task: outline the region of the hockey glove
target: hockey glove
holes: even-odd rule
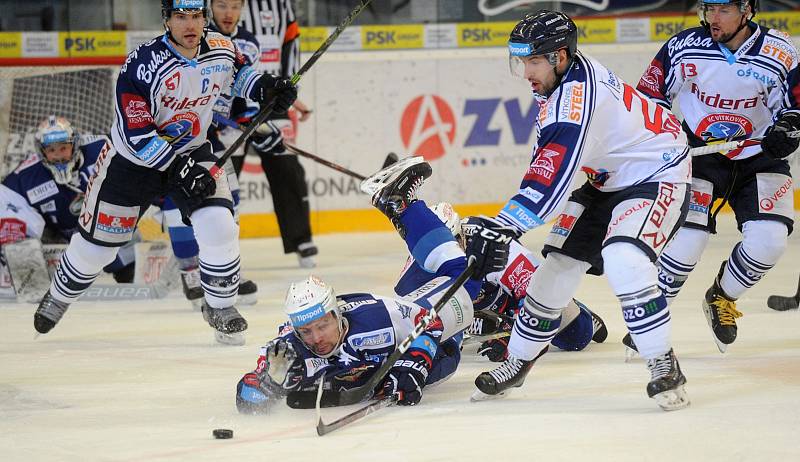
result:
[[[178,156],[172,163],[168,172],[169,181],[171,190],[179,192],[187,199],[189,203],[197,205],[204,199],[212,195],[216,192],[216,183],[209,170],[198,164],[190,155]]]
[[[397,404],[413,406],[419,403],[422,397],[422,390],[425,385],[432,366],[432,361],[435,356],[437,348],[437,341],[432,337],[423,333],[414,341],[406,352],[398,359],[390,370],[383,387],[384,396],[396,396]]]
[[[260,154],[272,154],[285,151],[285,147],[283,143],[282,131],[271,121],[267,121],[258,127],[250,139],[252,147]]]
[[[270,391],[279,396],[285,396],[299,385],[303,378],[302,361],[297,361],[297,354],[292,344],[288,341],[282,338],[278,338],[269,342],[265,347],[266,351],[266,366],[264,370],[264,379],[265,385]]]
[[[255,86],[253,100],[262,105],[264,105],[274,99],[275,102],[273,108],[275,114],[286,114],[288,110],[297,98],[297,87],[288,79],[280,78],[264,73]]]
[[[503,270],[508,260],[511,241],[516,237],[516,233],[513,229],[502,224],[491,218],[483,216],[469,217],[461,226],[465,241],[465,252],[468,257],[474,256],[476,260],[476,269],[472,276],[472,280],[483,280],[488,274]]]
[[[480,346],[477,352],[480,356],[484,356],[492,362],[504,362],[508,357],[508,337],[504,337],[502,338],[494,339],[483,342]]]
[[[276,402],[279,397],[275,396],[265,385],[262,377],[253,372],[244,375],[237,385],[236,405],[239,412],[243,414],[266,414],[271,406]]]
[[[793,112],[789,112],[782,115],[774,125],[770,129],[763,139],[761,143],[762,150],[765,155],[773,159],[781,159],[786,157],[793,153],[797,149],[800,144],[800,137],[789,137],[788,133],[800,129],[800,114]]]

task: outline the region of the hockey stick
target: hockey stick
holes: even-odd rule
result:
[[[292,84],[296,85],[304,75],[328,49],[339,36],[354,20],[361,12],[366,7],[370,4],[372,0],[360,0],[360,2],[336,28],[304,64],[297,73],[291,77]],[[263,122],[273,113],[275,100],[273,99],[263,107],[243,132],[226,150],[215,163],[210,170],[211,175],[217,180],[222,174],[224,164],[228,159]]]
[[[767,304],[769,308],[778,311],[784,311],[797,309],[800,305],[800,282],[799,280],[797,291],[794,296],[788,296],[772,295],[768,297]]]
[[[694,157],[727,151],[754,146],[760,145],[764,137],[757,137],[753,138],[716,144],[711,144],[690,149],[689,154]],[[788,138],[800,138],[800,130],[796,130],[787,133]]]
[[[391,406],[396,403],[396,396],[390,396],[371,403],[344,416],[329,423],[325,423],[322,419],[319,406],[317,409],[317,415],[318,419],[316,428],[318,436],[322,436],[351,423],[361,419],[383,408]]]
[[[348,175],[361,181],[365,180],[366,177],[333,162],[329,161],[310,153],[296,147],[288,143],[284,143],[288,151],[293,153],[313,160],[332,169],[333,169]]]

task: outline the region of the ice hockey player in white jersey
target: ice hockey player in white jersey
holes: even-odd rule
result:
[[[668,411],[688,406],[683,375],[670,343],[670,316],[666,301],[657,284],[656,258],[683,221],[688,207],[690,161],[685,137],[675,116],[631,87],[597,61],[577,51],[577,27],[564,13],[542,10],[521,20],[510,34],[509,48],[512,72],[528,81],[540,105],[537,127],[538,137],[532,160],[518,192],[499,213],[497,220],[514,228],[521,234],[556,217],[556,221],[543,247],[545,258],[528,284],[524,304],[515,321],[508,347],[509,358],[497,368],[476,377],[476,400],[504,395],[512,387],[520,386],[536,360],[546,352],[561,323],[563,309],[571,301],[584,274],[605,274],[620,303],[625,322],[651,372],[646,394]],[[574,179],[583,170],[589,180],[567,197]]]
[[[790,166],[783,158],[791,153],[796,144],[781,145],[774,143],[783,133],[800,128],[800,115],[789,110],[785,97],[785,83],[788,72],[797,66],[798,54],[791,39],[782,32],[758,25],[752,21],[758,8],[758,0],[702,0],[697,8],[702,25],[679,32],[663,45],[641,78],[637,89],[666,108],[679,107],[684,119],[682,125],[692,147],[732,138],[766,137],[762,145],[699,157],[693,159],[691,197],[687,220],[658,261],[660,286],[670,301],[675,297],[698,262],[711,234],[716,233],[716,215],[722,206],[712,210],[714,202],[728,203],[733,208],[742,240],[736,244],[705,295],[702,306],[719,350],[723,352],[737,337],[736,319],[743,314],[736,309],[736,301],[774,266],[784,252],[793,224],[794,209]]]
[[[466,255],[447,228],[425,204],[416,198],[417,190],[431,173],[430,165],[424,162],[393,171],[382,188],[373,195],[373,204],[389,217],[406,243],[411,254],[435,277],[420,285],[403,297],[358,293],[335,295],[332,287],[313,276],[290,286],[284,307],[289,318],[289,329],[262,347],[256,370],[244,375],[237,387],[237,408],[244,413],[264,413],[279,399],[294,390],[314,388],[318,379],[324,375],[328,388],[334,392],[363,385],[381,366],[467,266]],[[505,267],[511,230],[488,223],[489,228],[501,240],[491,241],[478,234],[467,243],[466,254],[476,256],[476,269],[472,276],[441,309],[439,318],[415,340],[401,358],[395,363],[375,393],[385,396],[394,396],[400,405],[414,405],[420,402],[424,387],[444,380],[454,373],[460,359],[461,332],[471,324],[473,312],[472,299],[476,297],[484,275]]]
[[[155,199],[168,195],[176,202],[185,219],[191,222],[199,247],[201,281],[206,297],[201,312],[220,342],[243,343],[247,323],[234,307],[240,275],[238,229],[232,213],[232,201],[224,171],[214,177],[209,171],[216,159],[206,138],[214,103],[221,93],[228,93],[261,103],[274,99],[276,112],[286,112],[296,97],[297,91],[290,81],[258,73],[249,66],[230,40],[219,34],[205,31],[208,13],[206,0],[162,0],[162,15],[166,33],[140,46],[129,55],[119,74],[116,90],[116,116],[110,133],[115,151],[98,159],[97,172],[88,188],[79,219],[79,229],[62,257],[49,291],[40,304],[34,317],[34,326],[39,333],[47,333],[58,323],[68,308],[95,280],[101,268],[113,260],[119,247],[129,241],[141,216]]]

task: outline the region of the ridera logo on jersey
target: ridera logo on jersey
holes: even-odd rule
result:
[[[168,121],[160,126],[159,130],[160,136],[166,140],[174,149],[178,149],[188,144],[201,133],[201,124],[198,115],[193,112],[188,112],[175,115]]]
[[[549,187],[552,183],[562,163],[567,150],[565,146],[555,143],[550,143],[538,149],[534,159],[524,176],[524,180],[528,181],[532,181]]]

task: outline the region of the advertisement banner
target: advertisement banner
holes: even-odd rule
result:
[[[574,21],[578,29],[578,44],[599,43],[605,43],[616,42],[617,27],[615,19],[578,19]]]
[[[362,49],[372,50],[395,49],[410,49],[423,48],[424,44],[424,26],[420,25],[398,25],[394,26],[386,25],[382,26],[361,26],[362,44]]]
[[[479,47],[496,46],[505,47],[508,41],[510,32],[516,24],[512,22],[505,22],[489,23],[483,22],[481,23],[461,23],[456,25],[457,41],[458,47]]]
[[[17,58],[22,56],[22,34],[18,32],[0,32],[0,58]]]
[[[58,32],[59,48],[59,57],[94,57],[123,56],[127,55],[127,41],[125,32],[117,31],[84,31],[80,32]]]

